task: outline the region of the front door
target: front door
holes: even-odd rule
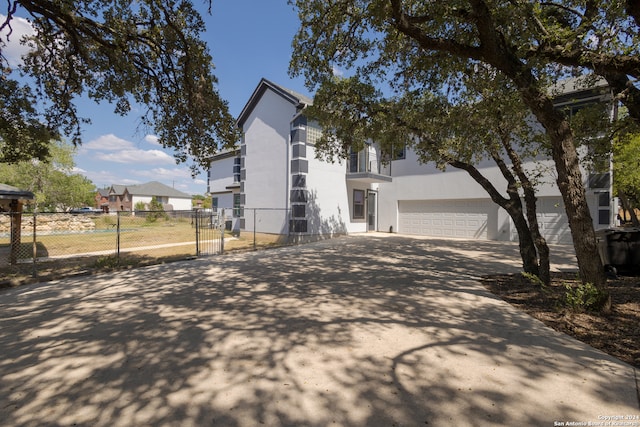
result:
[[[368,222],[367,229],[369,231],[377,231],[377,191],[367,191],[367,219],[368,217],[367,224]]]

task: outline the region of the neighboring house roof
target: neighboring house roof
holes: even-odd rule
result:
[[[131,195],[138,196],[164,196],[174,198],[182,198],[191,199],[191,195],[180,191],[156,181],[154,181],[144,184],[127,186],[126,188]]]
[[[109,194],[121,195],[124,194],[127,188],[127,186],[114,184],[115,185],[112,185],[109,191]]]
[[[33,193],[29,191],[24,190],[5,184],[0,183],[0,199],[8,199],[29,200],[33,200],[35,197]]]
[[[262,78],[249,100],[238,117],[237,122],[238,126],[242,127],[244,123],[263,95],[267,90],[271,90],[275,93],[279,95],[299,109],[301,109],[313,103],[312,99],[306,96],[276,84],[264,78]]]
[[[98,189],[98,192],[101,197],[108,197],[110,193],[110,189],[106,188],[108,189]]]

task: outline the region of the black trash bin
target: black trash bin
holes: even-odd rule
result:
[[[600,230],[596,233],[598,241],[599,254],[604,265],[613,266],[620,272],[640,272],[640,228],[617,228],[613,229]]]

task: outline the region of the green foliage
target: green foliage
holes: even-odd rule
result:
[[[155,196],[153,196],[150,202],[149,206],[149,210],[146,214],[146,221],[150,223],[156,222],[159,219],[167,220],[168,216],[164,210],[162,203],[159,202]]]
[[[487,0],[427,2],[419,0],[354,0],[326,1],[289,0],[297,9],[301,23],[294,40],[290,71],[293,76],[303,76],[308,87],[325,93],[322,102],[313,102],[321,110],[328,101],[328,110],[346,116],[340,131],[331,130],[325,142],[329,143],[332,135],[349,137],[350,122],[356,139],[361,140],[362,128],[380,126],[383,135],[395,138],[395,143],[404,143],[417,134],[423,141],[421,156],[429,160],[441,155],[441,167],[454,153],[466,155],[465,161],[475,161],[487,145],[475,145],[483,138],[452,138],[445,132],[433,132],[430,120],[449,121],[458,136],[465,125],[471,134],[489,136],[474,126],[480,117],[469,117],[469,109],[459,108],[490,100],[498,87],[495,82],[512,91],[518,103],[527,107],[545,130],[548,141],[529,150],[547,149],[552,156],[571,228],[576,231],[576,254],[583,271],[583,280],[602,286],[606,279],[597,252],[594,233],[575,148],[574,132],[566,114],[554,108],[552,86],[561,79],[592,73],[606,79],[613,91],[628,108],[630,117],[640,122],[640,91],[633,82],[640,79],[640,9],[632,7],[633,2],[592,1],[542,2],[491,2]],[[407,132],[387,131],[387,124],[394,121],[405,121]],[[503,109],[495,103],[489,111],[506,113],[514,104],[507,103]],[[347,88],[335,84],[335,75],[346,76]],[[336,103],[330,99],[332,87],[338,87]],[[584,77],[577,85],[587,86],[594,81]],[[345,154],[343,144],[334,153]],[[385,109],[361,107],[372,104]]]
[[[0,140],[2,162],[46,157],[46,142],[60,133],[68,136],[75,145],[81,143],[81,125],[89,120],[81,116],[75,102],[80,96],[87,96],[97,102],[109,102],[118,114],[125,115],[132,111],[141,111],[140,123],[158,136],[161,145],[174,149],[177,161],[184,162],[193,158],[192,169],[205,168],[219,146],[232,146],[240,138],[234,119],[229,112],[227,102],[221,98],[216,87],[217,79],[212,73],[212,59],[207,46],[200,38],[206,27],[200,15],[190,0],[116,0],[111,2],[73,0],[62,2],[29,2],[9,0],[6,14],[0,20],[3,35],[0,41],[0,54],[7,41],[7,34],[15,15],[29,16],[33,32],[28,41],[32,48],[17,69],[11,69],[6,57],[1,55],[2,83],[0,93],[0,109],[7,120],[0,121]],[[22,74],[33,80],[33,91],[19,84]]]
[[[613,160],[614,176],[614,193],[622,192],[627,195],[632,208],[640,208],[640,134],[629,134],[615,140],[613,148],[614,154]]]
[[[609,295],[606,291],[599,289],[591,283],[584,283],[576,286],[565,284],[565,305],[571,310],[575,312],[594,311],[601,311],[607,304],[609,299]]]
[[[201,201],[202,205],[200,206],[205,209],[210,209],[212,206],[212,201],[211,197],[206,197],[202,195],[193,195],[192,200],[192,206],[194,207],[198,206],[198,201]]]
[[[539,277],[534,274],[525,272],[522,272],[521,274],[523,278],[524,278],[534,285],[542,287],[546,287],[544,283]]]
[[[98,258],[95,262],[94,267],[98,269],[101,269],[108,270],[117,268],[119,266],[119,262],[118,257],[114,256],[105,256]]]
[[[72,172],[74,165],[73,156],[76,148],[61,141],[53,141],[49,147],[49,157],[44,161],[33,160],[23,161],[12,164],[0,163],[0,182],[33,192],[36,197],[35,203],[39,211],[63,211],[71,208],[94,204],[95,188],[92,182],[83,176]]]
[[[135,203],[134,208],[135,211],[143,211],[147,208],[145,203],[141,201],[139,201]]]
[[[0,162],[12,164],[33,159],[44,161],[48,158],[50,141],[58,138],[57,132],[44,125],[39,119],[38,113],[35,107],[36,99],[29,86],[20,84],[13,80],[7,80],[6,76],[11,72],[3,67],[0,71]]]

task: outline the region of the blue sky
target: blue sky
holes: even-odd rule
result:
[[[202,0],[193,0],[196,7],[200,7],[207,29],[203,36],[209,46],[215,66],[214,74],[219,78],[218,89],[222,97],[228,101],[231,114],[237,117],[261,78],[266,78],[303,94],[309,95],[301,79],[291,79],[288,74],[292,38],[299,27],[296,13],[286,0],[213,0],[212,15],[207,14],[206,6]],[[78,172],[84,174],[99,188],[115,184],[134,184],[156,180],[190,194],[204,194],[206,190],[206,173],[202,173],[193,180],[187,164],[176,165],[171,152],[158,145],[154,136],[140,133],[135,112],[125,117],[115,115],[111,105],[97,105],[89,101],[79,102],[80,115],[91,118],[92,124],[83,127],[83,142],[75,158]]]

